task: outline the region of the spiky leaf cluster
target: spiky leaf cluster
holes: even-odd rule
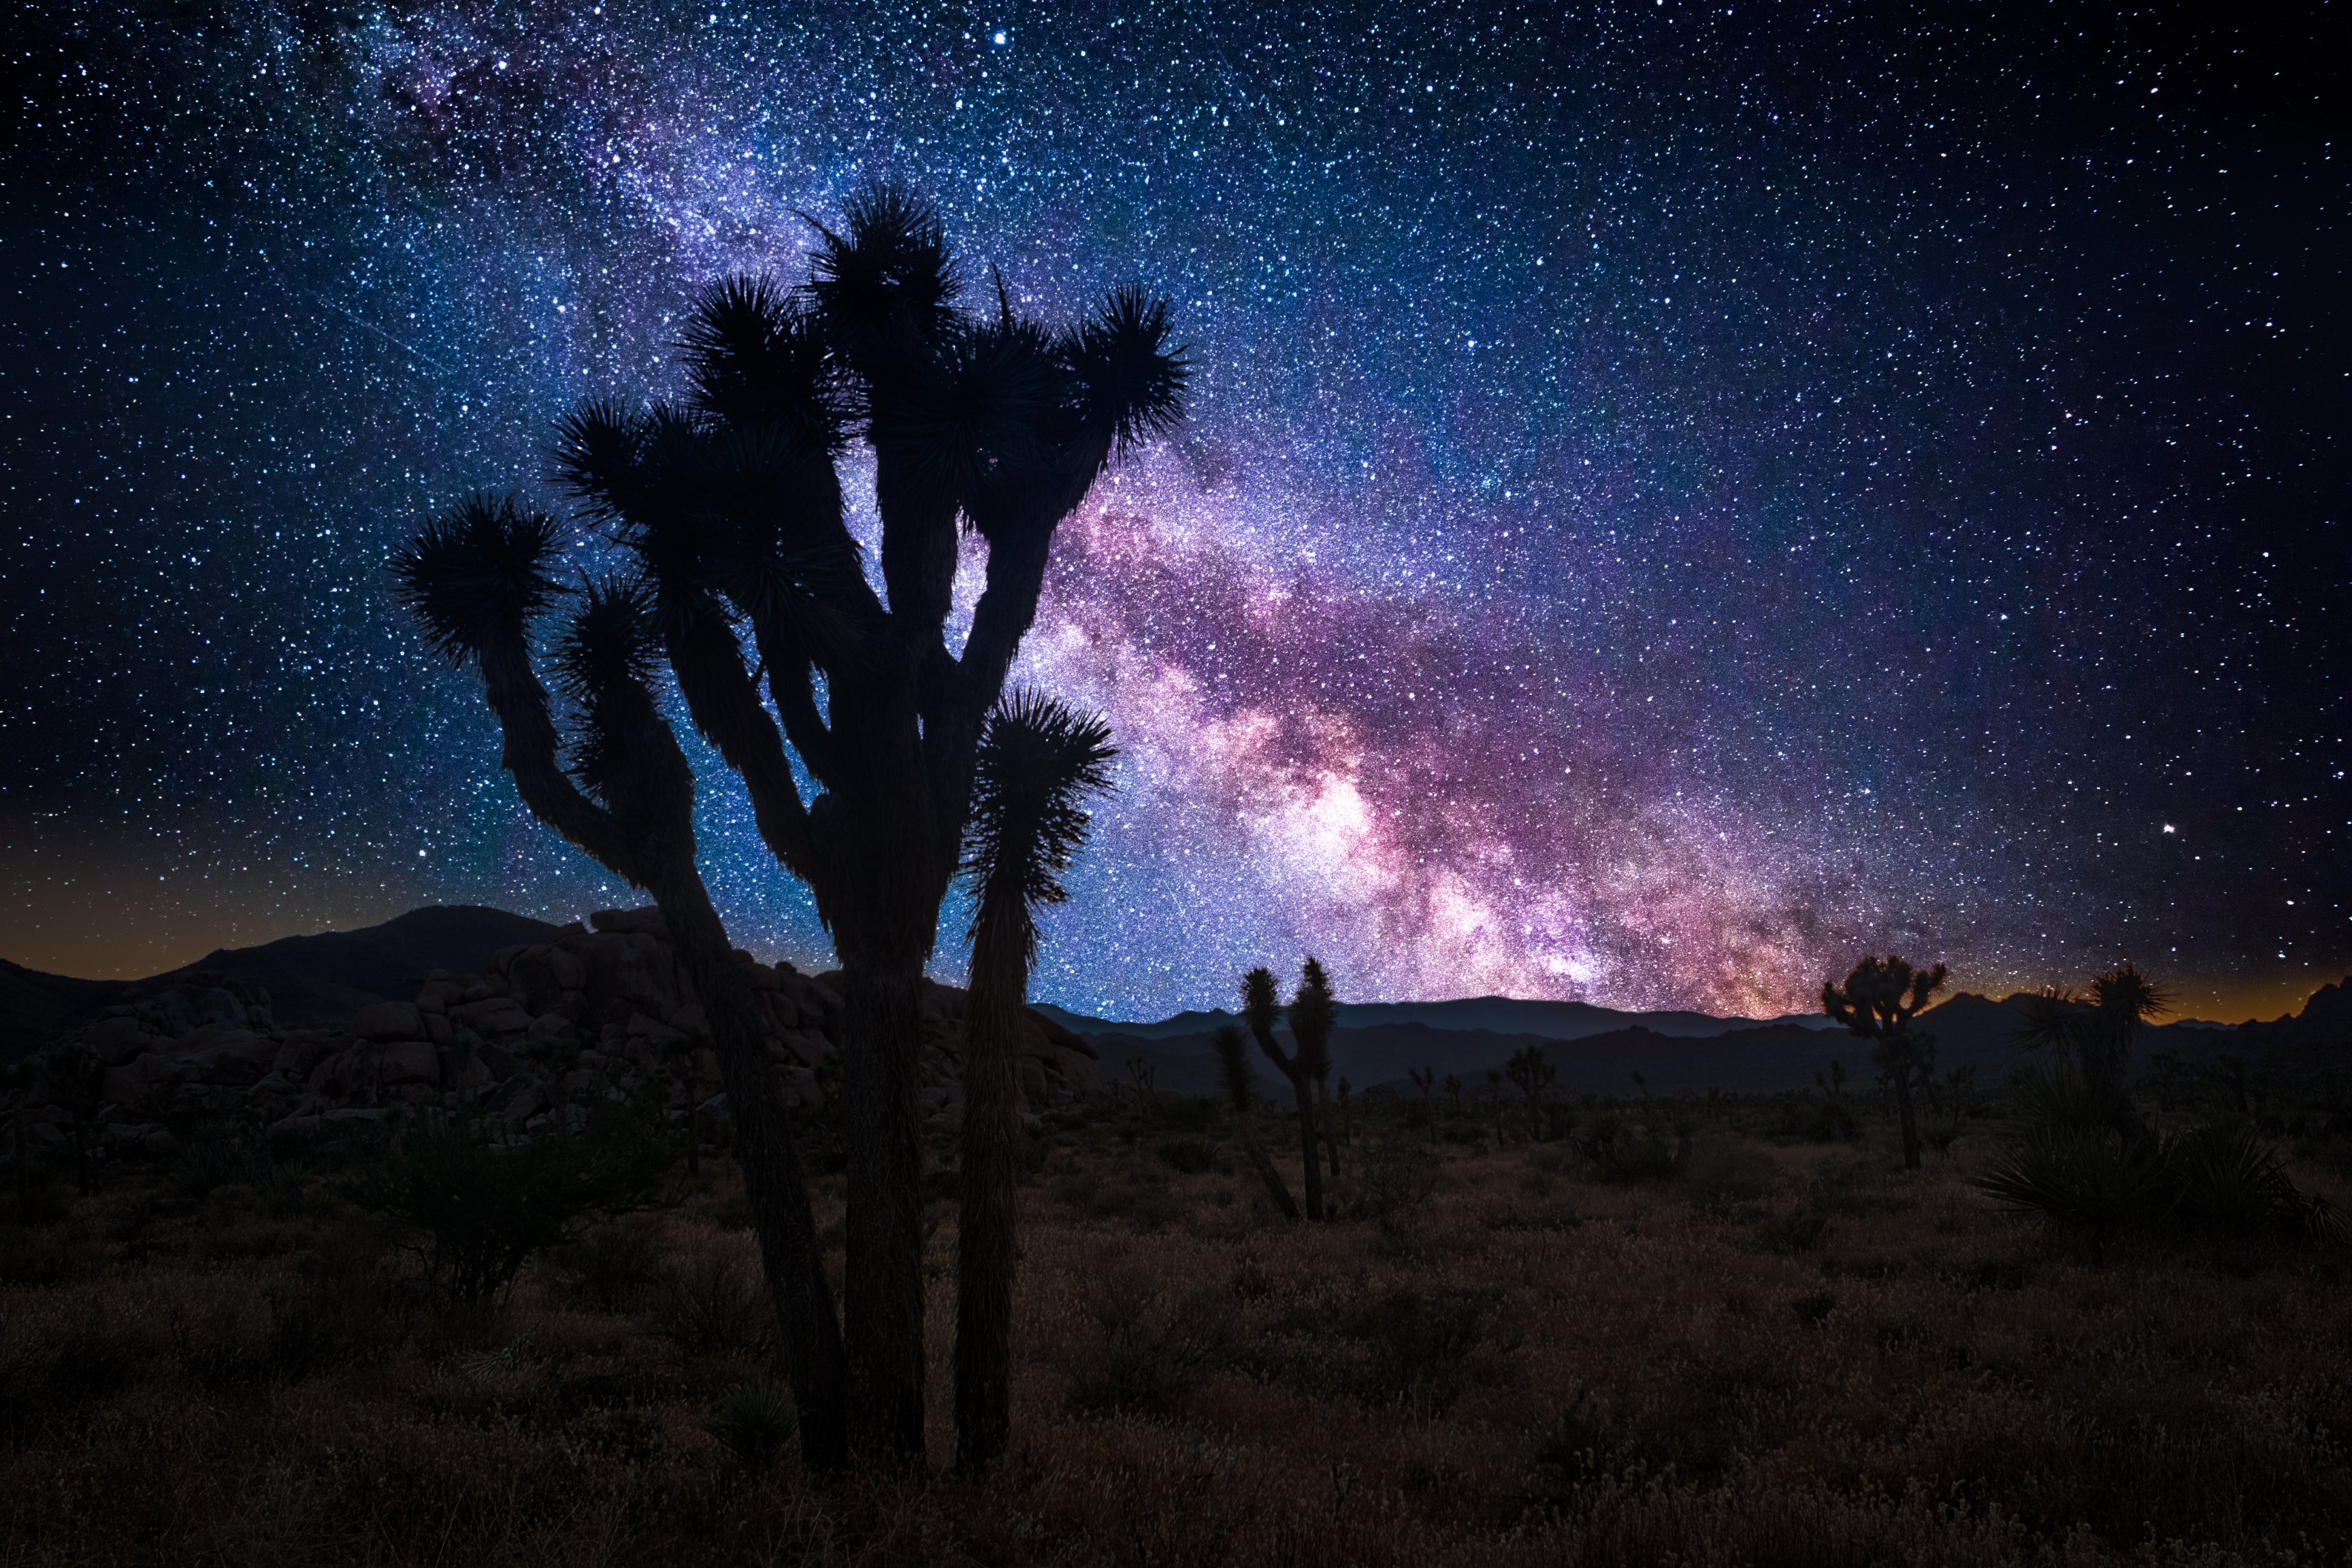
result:
[[[1060,879],[1084,842],[1091,819],[1085,803],[1111,790],[1109,765],[1116,754],[1106,721],[1034,692],[1017,692],[992,710],[980,741],[962,872],[977,900],[974,932],[984,920],[1003,919],[1020,922],[1024,958],[1034,958],[1036,938],[1032,910],[1040,906],[1064,902],[1068,895]]]
[[[583,785],[607,799],[612,786],[629,762],[629,722],[652,700],[648,690],[659,648],[643,590],[626,580],[608,577],[585,584],[579,606],[564,626],[552,648],[552,663],[559,688],[582,717],[574,740],[572,771]]]
[[[1319,1079],[1327,1075],[1330,1068],[1329,1039],[1336,1024],[1338,1005],[1328,973],[1317,959],[1310,955],[1304,962],[1301,982],[1288,1009],[1288,1020],[1297,1048],[1300,1068],[1310,1077]]]
[[[477,494],[428,522],[393,555],[389,567],[394,598],[415,615],[434,652],[455,665],[477,661],[487,648],[522,636],[526,628],[562,591],[549,571],[562,545],[562,531],[553,519],[512,499]]]

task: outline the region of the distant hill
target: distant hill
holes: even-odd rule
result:
[[[1808,1086],[1834,1058],[1857,1079],[1868,1078],[1868,1047],[1822,1018],[1738,1019],[1688,1013],[1630,1014],[1580,1005],[1484,998],[1467,1002],[1345,1005],[1331,1044],[1335,1072],[1360,1086],[1407,1086],[1410,1068],[1426,1066],[1475,1088],[1526,1044],[1538,1044],[1558,1070],[1559,1087],[1572,1093],[1634,1094],[1632,1074],[1640,1070],[1653,1092],[1766,1091]],[[1042,1007],[1095,1043],[1108,1079],[1127,1080],[1133,1061],[1151,1068],[1161,1091],[1205,1095],[1216,1088],[1211,1035],[1231,1014],[1192,1012],[1152,1025],[1111,1024]],[[1981,1079],[1996,1082],[2024,1059],[2014,1042],[2029,999],[2022,993],[2000,1001],[1961,993],[1921,1016],[1921,1026],[1937,1037],[1938,1068],[1975,1066]],[[2227,1026],[2186,1022],[2150,1028],[2140,1048],[2141,1058],[2166,1049],[2201,1063],[2247,1045]],[[1477,1026],[1472,1019],[1530,1019],[1575,1034]],[[2344,1010],[2352,1016],[2352,984],[2347,985]],[[2333,987],[2313,1001],[2333,1006]],[[1258,1062],[1261,1076],[1272,1077],[1271,1065]]]
[[[1798,1015],[1769,1019],[1717,1016],[1692,1011],[1632,1012],[1580,1003],[1487,996],[1445,1001],[1343,1005],[1342,1019],[1351,1030],[1388,1026],[1423,1026],[1440,1031],[1477,1031],[1548,1040],[1572,1040],[1638,1026],[1669,1037],[1702,1038],[1777,1024],[1824,1031],[1836,1026],[1817,1015]],[[1086,1037],[1114,1034],[1147,1041],[1210,1036],[1222,1025],[1237,1022],[1236,1016],[1223,1009],[1186,1011],[1155,1023],[1121,1022],[1087,1016],[1043,1004],[1034,1009]]]
[[[275,1019],[285,1027],[326,1027],[345,1025],[359,1007],[374,1001],[410,998],[434,969],[478,973],[488,969],[493,953],[509,945],[549,941],[559,928],[541,921],[483,906],[447,906],[415,910],[373,927],[286,938],[253,948],[216,950],[190,965],[140,981],[101,981],[48,974],[0,961],[0,1058],[21,1054],[78,1026],[114,1004],[128,1001],[195,973],[226,973],[269,989]]]

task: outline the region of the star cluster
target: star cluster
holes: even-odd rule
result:
[[[143,973],[225,944],[461,900],[567,917],[625,893],[526,818],[497,769],[495,728],[464,679],[432,668],[383,590],[388,548],[419,516],[477,486],[544,492],[548,422],[578,397],[670,393],[679,318],[698,284],[740,270],[802,277],[808,234],[863,177],[887,174],[936,198],[971,281],[1060,317],[1131,276],[1169,292],[1195,371],[1189,426],[1105,478],[1068,526],[1017,678],[1103,710],[1120,742],[1119,790],[1046,933],[1040,997],[1129,1017],[1221,1002],[1240,968],[1318,952],[1355,999],[1506,993],[1766,1014],[1799,1006],[1865,949],[1943,960],[1979,989],[2074,979],[2128,954],[2209,1016],[2276,1010],[2352,965],[2345,709],[2347,390],[2340,24],[2321,5],[2244,31],[2192,20],[1825,5],[630,5],[36,8],[10,41],[0,249],[7,267],[0,840],[6,957],[79,973]],[[804,896],[763,851],[722,768],[703,758],[705,867],[740,942],[811,964],[830,962]],[[956,972],[961,922],[948,911],[939,971]]]

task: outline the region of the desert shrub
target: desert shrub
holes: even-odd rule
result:
[[[1157,1117],[1163,1126],[1172,1131],[1184,1134],[1207,1135],[1214,1132],[1223,1123],[1223,1109],[1221,1101],[1213,1097],[1181,1097],[1163,1094],[1159,1097]]]
[[[1072,1406],[1082,1411],[1165,1410],[1230,1359],[1234,1335],[1234,1310],[1231,1293],[1212,1289],[1178,1292],[1134,1264],[1114,1263],[1095,1271],[1081,1297],[1081,1331],[1060,1348],[1058,1358]]]
[[[1720,1211],[1737,1205],[1757,1202],[1769,1195],[1779,1181],[1780,1165],[1768,1152],[1743,1139],[1717,1134],[1696,1143],[1685,1171],[1692,1199],[1703,1208]]]
[[[557,1250],[554,1258],[562,1283],[575,1298],[603,1312],[624,1310],[656,1279],[661,1253],[654,1235],[643,1227],[615,1221],[595,1226]]]
[[[16,1225],[0,1225],[0,1284],[21,1285],[54,1285],[68,1278],[72,1272],[73,1253],[67,1237],[52,1228],[37,1229]]]
[[[1920,1135],[1924,1143],[1939,1154],[1948,1154],[1951,1146],[1963,1130],[1958,1119],[1949,1115],[1933,1114],[1921,1119],[1919,1125]]]
[[[774,1321],[761,1272],[740,1238],[730,1237],[688,1249],[658,1270],[650,1293],[647,1319],[654,1331],[690,1357],[716,1357],[755,1350],[765,1344]]]
[[[1589,1124],[1585,1137],[1572,1142],[1603,1179],[1625,1181],[1661,1179],[1680,1173],[1689,1144],[1686,1138],[1677,1147],[1651,1131],[1635,1129],[1619,1112],[1605,1110],[1596,1113]]]
[[[202,1199],[226,1185],[264,1185],[274,1175],[267,1145],[235,1124],[214,1121],[198,1123],[184,1138],[169,1171],[170,1184],[190,1198]]]
[[[503,1291],[530,1256],[569,1240],[592,1215],[614,1215],[652,1205],[677,1150],[672,1134],[640,1105],[605,1101],[595,1108],[584,1132],[572,1136],[552,1134],[520,1142],[492,1143],[476,1125],[436,1117],[411,1131],[405,1150],[366,1167],[342,1189],[352,1202],[387,1225],[425,1265],[427,1280],[446,1299],[467,1306],[484,1302]]]
[[[1442,1415],[1477,1374],[1496,1371],[1517,1345],[1499,1342],[1490,1331],[1497,1321],[1497,1303],[1491,1293],[1460,1289],[1426,1293],[1399,1287],[1352,1310],[1344,1321],[1346,1333],[1371,1352],[1370,1375],[1363,1391],[1381,1403],[1401,1402],[1418,1414]]]
[[[1758,1227],[1758,1240],[1767,1250],[1792,1254],[1809,1251],[1822,1243],[1834,1215],[1834,1206],[1817,1194],[1786,1211],[1771,1215]]]
[[[1788,1103],[1780,1125],[1781,1134],[1813,1142],[1850,1142],[1858,1140],[1862,1132],[1861,1117],[1853,1103],[1843,1096],[1825,1096],[1821,1098],[1801,1097]]]
[[[1202,1137],[1184,1137],[1161,1142],[1155,1150],[1158,1158],[1171,1168],[1181,1173],[1194,1174],[1202,1173],[1211,1169],[1214,1162],[1217,1147],[1214,1142]]]
[[[1391,1231],[1405,1224],[1435,1192],[1439,1182],[1439,1162],[1423,1142],[1409,1137],[1390,1136],[1368,1142],[1359,1160],[1355,1209],[1359,1217],[1370,1218]]]
[[[797,1412],[787,1392],[772,1380],[754,1380],[730,1390],[704,1422],[705,1429],[734,1460],[751,1470],[763,1470],[771,1467],[797,1430]]]
[[[64,1183],[41,1178],[20,1186],[12,1184],[0,1194],[0,1223],[32,1230],[58,1226],[70,1216],[77,1198],[71,1187]]]

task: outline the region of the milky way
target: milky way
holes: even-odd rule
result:
[[[1879,6],[1697,7],[1678,3],[1590,8],[435,5],[34,12],[12,44],[0,247],[9,281],[0,840],[6,957],[85,973],[142,973],[223,943],[463,900],[566,917],[625,895],[524,816],[497,767],[494,727],[463,679],[432,668],[383,590],[387,548],[425,512],[479,485],[545,493],[547,423],[579,396],[671,392],[678,316],[698,284],[744,269],[801,278],[809,228],[867,174],[894,175],[937,199],[967,270],[1051,317],[1132,276],[1168,291],[1196,373],[1189,426],[1107,477],[1068,526],[1017,678],[1103,710],[1121,743],[1120,789],[1047,935],[1039,996],[1130,1016],[1221,1001],[1242,967],[1318,952],[1355,998],[1507,993],[1771,1014],[1889,944],[1987,987],[2074,979],[2126,954],[2170,977],[2192,1009],[2280,1004],[2352,966],[2345,709],[2347,378],[2340,26],[2319,9],[2258,37],[2176,24],[1915,25]],[[760,848],[741,797],[705,758],[705,864],[740,942],[811,964],[829,962],[805,897]],[[950,909],[938,971],[960,966]]]

